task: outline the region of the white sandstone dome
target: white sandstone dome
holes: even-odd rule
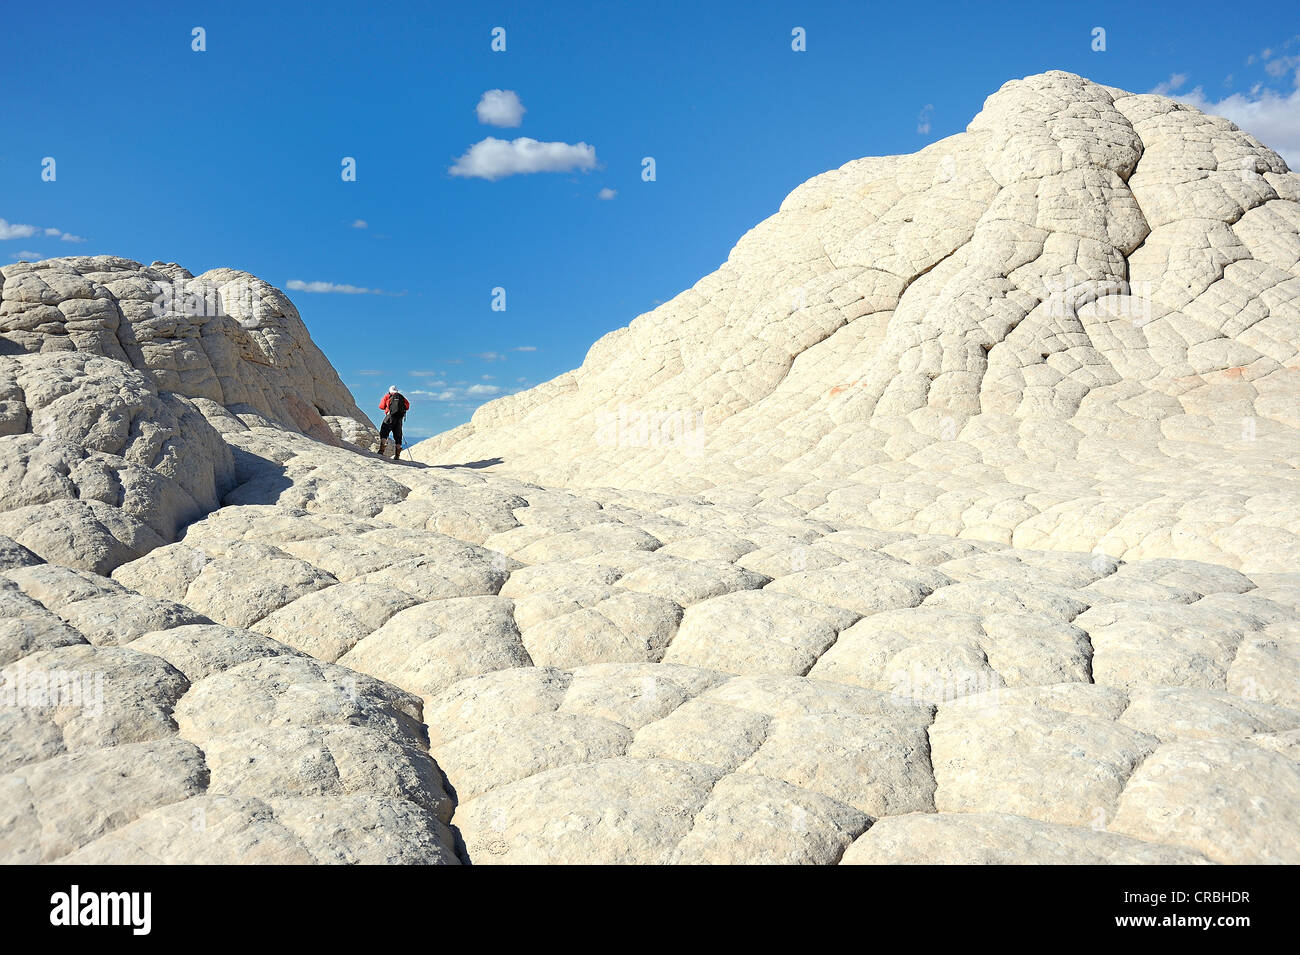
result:
[[[1267,570],[1300,562],[1300,487],[1296,480],[1300,394],[1300,180],[1272,150],[1227,121],[1156,95],[1132,95],[1067,73],[1053,72],[1005,83],[964,131],[910,155],[856,160],[799,186],[772,216],[743,236],[722,267],[679,296],[596,342],[581,367],[535,389],[487,403],[463,426],[413,448],[415,459],[445,464],[501,457],[508,472],[548,483],[699,493],[713,500],[765,502],[872,526],[1135,557],[1181,556]]]

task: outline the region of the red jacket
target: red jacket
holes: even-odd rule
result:
[[[386,413],[389,411],[390,399],[394,396],[389,393],[385,393],[379,404],[379,408]],[[410,405],[410,401],[399,395],[405,403],[405,407],[401,412],[409,411]]]

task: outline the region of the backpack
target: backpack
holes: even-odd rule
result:
[[[391,394],[389,398],[388,409],[387,415],[391,422],[401,421],[409,408],[409,404],[399,391]]]

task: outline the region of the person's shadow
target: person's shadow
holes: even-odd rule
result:
[[[401,458],[395,459],[385,454],[381,459],[388,463],[423,469],[429,468],[442,469],[468,468],[473,469],[483,469],[504,463],[504,459],[500,456],[456,464],[428,464],[407,458]],[[374,451],[363,451],[367,456],[377,458],[381,456]]]
[[[494,457],[460,464],[451,464],[431,465],[431,467],[448,469],[457,468],[483,469],[504,463],[503,457]]]

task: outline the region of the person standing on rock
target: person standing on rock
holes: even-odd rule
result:
[[[386,413],[381,426],[379,453],[381,457],[385,456],[388,436],[392,433],[395,446],[393,459],[398,459],[402,450],[404,417],[410,406],[409,401],[392,385],[379,403],[379,408]]]

